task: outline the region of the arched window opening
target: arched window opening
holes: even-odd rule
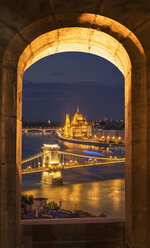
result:
[[[78,217],[124,217],[125,205],[125,137],[124,114],[124,78],[122,73],[111,63],[101,57],[87,53],[75,52],[65,52],[46,57],[38,61],[26,70],[24,74],[23,87],[23,156],[22,185],[22,194],[31,195],[37,200],[33,200],[33,205],[36,208],[34,201],[41,200],[41,196],[48,201],[44,201],[45,209],[41,209],[38,214],[34,208],[32,216],[42,218],[43,211],[48,212],[47,218]],[[57,160],[50,146],[59,145],[59,158]],[[48,147],[43,149],[44,144]]]

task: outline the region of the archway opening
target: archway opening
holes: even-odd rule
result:
[[[42,196],[50,202],[56,201],[58,206],[61,201],[61,208],[72,211],[68,216],[73,217],[74,211],[82,210],[80,214],[85,213],[94,216],[120,217],[124,216],[124,195],[125,191],[124,184],[124,163],[117,159],[124,158],[124,117],[124,79],[122,74],[116,67],[106,60],[98,56],[90,54],[78,52],[73,53],[69,52],[52,55],[33,64],[24,74],[23,109],[23,129],[28,131],[27,134],[23,134],[23,159],[27,157],[31,157],[33,172],[38,173],[38,158],[33,164],[32,156],[40,152],[43,143],[58,144],[62,152],[69,152],[65,157],[64,168],[62,174],[64,186],[55,187],[46,185],[53,182],[47,180],[45,185],[38,186],[41,180],[41,174],[35,175],[31,174],[31,169],[23,177],[23,194],[32,195],[37,198]],[[78,104],[80,108],[80,112],[85,115],[87,120],[92,126],[92,135],[90,139],[86,137],[78,137],[82,144],[75,144],[68,140],[64,141],[52,134],[48,136],[46,131],[42,136],[37,133],[37,128],[54,128],[58,131],[64,134],[65,118],[66,113],[70,113],[70,121],[76,110]],[[107,158],[108,162],[102,163],[102,158]],[[74,153],[85,157],[70,156]],[[95,169],[93,166],[93,160],[95,164]],[[25,165],[29,167],[29,162]]]

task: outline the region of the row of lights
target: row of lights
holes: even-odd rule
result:
[[[104,135],[100,137],[100,141],[101,140],[105,141],[104,140],[108,141],[112,140],[113,141],[122,141],[122,137],[120,136],[114,137],[116,136],[109,137],[111,136],[104,136]],[[95,136],[94,134],[94,138],[97,138],[96,134]]]

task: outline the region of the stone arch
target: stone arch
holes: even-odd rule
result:
[[[147,174],[147,104],[146,77],[146,60],[143,48],[138,40],[132,32],[119,23],[111,19],[102,16],[85,13],[79,14],[65,14],[64,21],[61,28],[56,28],[53,22],[53,17],[48,17],[31,24],[15,35],[8,45],[3,57],[2,66],[2,83],[3,87],[2,110],[2,138],[5,142],[1,144],[2,162],[6,165],[3,170],[5,182],[3,188],[9,195],[3,195],[5,203],[3,207],[7,204],[8,196],[12,198],[12,204],[8,208],[8,212],[3,215],[2,222],[5,227],[5,218],[7,214],[10,224],[7,233],[11,230],[13,242],[19,242],[19,222],[20,204],[19,200],[21,179],[20,178],[21,148],[21,131],[22,109],[22,79],[24,71],[27,68],[33,63],[43,57],[55,53],[65,51],[80,51],[87,52],[102,56],[112,62],[121,70],[125,77],[125,92],[126,144],[126,216],[125,218],[126,230],[125,234],[127,247],[136,247],[136,243],[146,248],[147,240],[147,219],[148,215]],[[12,225],[16,224],[16,230],[12,233]],[[6,181],[10,181],[8,188],[6,189]],[[61,19],[62,15],[58,15],[56,19]],[[70,23],[70,28],[65,24]],[[140,183],[144,184],[143,189]],[[75,16],[74,21],[71,20]]]

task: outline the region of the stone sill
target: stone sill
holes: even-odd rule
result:
[[[74,218],[52,219],[41,219],[25,220],[21,220],[22,238],[22,243],[24,248],[45,248],[49,247],[54,248],[84,248],[82,247],[91,248],[101,248],[99,247],[108,248],[124,248],[124,239],[125,241],[124,232],[124,224],[125,218],[112,218],[104,217],[106,218],[98,217],[93,218]]]
[[[80,224],[97,223],[121,223],[125,222],[125,218],[124,217],[120,218],[101,217],[91,217],[89,218],[69,218],[51,219],[37,219],[25,220],[21,220],[21,225],[45,225],[50,224],[48,225],[57,224]]]

